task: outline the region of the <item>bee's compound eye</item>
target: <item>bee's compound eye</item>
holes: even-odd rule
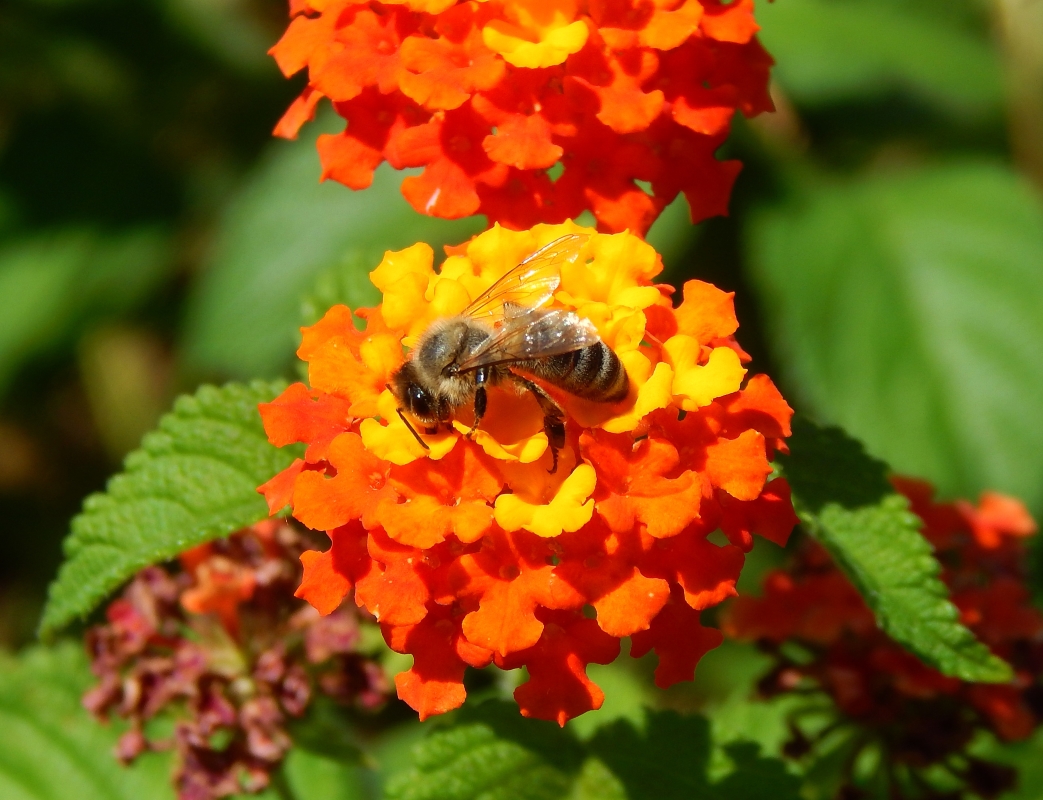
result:
[[[426,420],[431,417],[431,405],[430,398],[427,392],[418,385],[414,383],[409,385],[406,392],[409,409],[419,419]]]

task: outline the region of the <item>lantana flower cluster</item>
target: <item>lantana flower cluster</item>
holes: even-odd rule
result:
[[[271,51],[286,76],[308,69],[308,85],[275,128],[278,135],[293,138],[324,96],[348,123],[345,132],[318,138],[324,175],[357,190],[370,186],[375,168],[385,160],[395,168],[424,167],[422,174],[404,179],[402,193],[418,212],[449,219],[484,213],[490,221],[521,230],[539,222],[559,223],[590,209],[602,230],[644,233],[664,207],[683,192],[695,221],[726,212],[728,195],[741,164],[715,158],[736,109],[750,116],[772,108],[767,89],[771,59],[757,41],[752,0],[466,0],[413,0],[378,2],[355,0],[290,0],[292,23]]]
[[[1033,605],[1025,574],[1027,555],[1025,540],[1037,527],[1019,500],[986,491],[976,506],[964,500],[939,504],[929,483],[898,477],[893,482],[923,522],[923,532],[935,548],[962,622],[1016,671],[1014,681],[1004,684],[972,684],[939,673],[910,655],[879,630],[861,596],[820,547],[805,541],[788,568],[771,572],[765,579],[763,597],[744,596],[734,601],[724,619],[724,630],[731,636],[760,643],[777,658],[775,667],[759,686],[769,696],[817,687],[831,697],[843,717],[817,737],[826,739],[861,729],[861,747],[882,746],[887,763],[919,774],[908,788],[910,797],[920,797],[930,783],[925,770],[939,766],[975,797],[993,797],[1012,787],[1014,771],[969,755],[967,749],[977,733],[985,729],[1006,742],[1028,738],[1043,721],[1043,614]],[[787,751],[799,757],[825,743],[803,735],[798,727]],[[893,786],[892,797],[906,797],[901,781]],[[939,797],[964,797],[950,785]],[[805,657],[795,658],[791,647],[797,643]],[[848,767],[854,768],[857,753],[853,753]],[[852,782],[846,790],[858,795]]]
[[[177,756],[173,779],[179,800],[209,800],[263,790],[293,744],[285,726],[291,719],[303,716],[317,692],[344,706],[370,711],[383,706],[388,696],[388,682],[378,662],[358,652],[363,616],[349,607],[325,618],[292,595],[302,576],[299,555],[309,544],[291,525],[268,520],[223,540],[189,550],[181,556],[181,572],[154,566],[141,571],[107,609],[107,622],[90,629],[86,641],[97,683],[84,697],[84,705],[100,718],[114,715],[131,722],[115,749],[117,757],[128,764],[146,750],[173,749]],[[172,736],[147,729],[151,720],[162,715],[175,718]]]
[[[791,410],[767,376],[746,377],[731,294],[699,281],[688,281],[676,305],[672,286],[653,283],[663,264],[653,248],[633,234],[598,234],[570,223],[515,232],[497,226],[454,249],[436,271],[433,250],[423,243],[386,256],[370,277],[384,297],[380,306],[355,311],[336,305],[315,325],[305,329],[298,355],[308,363],[309,386],[297,382],[261,410],[268,436],[275,445],[305,442],[305,455],[262,487],[273,513],[289,504],[297,521],[330,535],[330,549],[303,553],[304,577],[299,593],[324,614],[337,609],[348,593],[377,619],[391,649],[414,656],[413,667],[395,679],[399,696],[424,718],[462,705],[466,667],[528,668],[528,680],[514,693],[524,715],[560,722],[602,705],[603,692],[586,677],[586,664],[612,662],[620,652],[620,638],[632,637],[631,655],[658,653],[657,683],[663,687],[692,678],[701,655],[721,642],[721,632],[701,625],[700,612],[735,594],[735,585],[755,533],[782,545],[796,522],[785,480],[771,479],[770,459],[790,432]],[[588,234],[578,259],[564,264],[553,303],[590,320],[627,369],[631,387],[624,401],[605,406],[544,386],[566,410],[566,440],[554,472],[542,413],[531,394],[491,387],[486,415],[471,438],[471,412],[462,410],[450,429],[423,435],[425,450],[396,412],[396,400],[386,386],[411,345],[432,321],[459,313],[479,294],[530,253],[568,233]],[[716,544],[707,537],[720,528],[728,543]]]

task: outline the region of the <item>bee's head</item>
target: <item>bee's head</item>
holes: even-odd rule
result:
[[[434,425],[438,423],[437,404],[432,394],[424,386],[412,361],[406,361],[391,377],[390,388],[401,406],[419,421],[426,425]]]

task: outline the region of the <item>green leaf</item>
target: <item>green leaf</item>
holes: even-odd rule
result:
[[[640,663],[628,658],[617,658],[614,662],[605,665],[597,664],[588,665],[587,670],[588,677],[601,688],[605,695],[604,703],[597,713],[584,714],[569,721],[568,729],[582,741],[589,740],[598,729],[619,719],[627,720],[639,726],[644,718],[645,708],[657,700],[657,691],[650,683],[647,672],[641,669]]]
[[[292,719],[288,721],[288,730],[296,747],[303,749],[314,755],[345,764],[361,763],[364,759],[357,733],[345,713],[344,709],[324,694],[315,694],[309,704],[306,715],[301,719]]]
[[[317,275],[309,291],[302,295],[300,321],[304,325],[314,325],[333,305],[342,304],[354,308],[380,302],[379,294],[369,280],[369,274],[375,263],[375,254],[355,249],[350,249],[342,254],[338,264],[324,270]]]
[[[591,749],[599,759],[620,781],[629,800],[671,800],[684,798],[713,796],[707,776],[711,753],[710,731],[707,721],[700,717],[683,717],[673,712],[649,712],[645,731],[625,722],[617,722],[598,731],[591,743]]]
[[[220,388],[204,386],[194,395],[181,397],[153,432],[144,437],[141,449],[127,456],[124,472],[111,479],[105,492],[87,497],[83,511],[74,520],[64,546],[66,559],[51,587],[40,630],[44,636],[87,614],[140,568],[172,558],[191,547],[232,532],[267,517],[267,506],[255,488],[289,465],[294,453],[268,444],[256,406],[275,397],[281,386],[257,382],[248,386],[233,384]]]
[[[152,229],[140,229],[117,236],[102,236],[88,230],[67,230],[40,235],[0,248],[0,393],[7,386],[16,370],[26,359],[64,344],[86,325],[100,318],[124,313],[144,300],[167,274],[171,263],[166,237]]]
[[[818,418],[843,426],[899,472],[929,478],[945,496],[975,496],[986,487],[1022,497],[1034,510],[1043,511],[1043,312],[1043,204],[1030,187],[1005,166],[970,163],[927,168],[911,173],[878,175],[847,183],[806,186],[779,206],[755,216],[748,237],[750,258],[785,384]]]
[[[280,770],[272,775],[272,785],[260,795],[244,794],[237,796],[236,800],[372,800],[375,796],[369,789],[370,780],[365,770],[356,764],[340,762],[295,745],[289,752]]]
[[[582,763],[583,751],[578,741],[552,723],[536,720],[526,721],[507,702],[487,702],[474,709],[466,707],[458,716],[457,724],[442,728],[414,748],[413,769],[392,777],[386,785],[386,800],[495,800],[551,800],[565,795]]]
[[[297,142],[273,142],[267,155],[225,214],[206,270],[190,303],[185,342],[188,362],[197,369],[238,378],[279,376],[288,368],[298,341],[300,299],[323,271],[337,267],[346,257],[357,274],[348,295],[340,298],[355,307],[374,303],[379,298],[367,278],[387,249],[400,249],[422,240],[437,249],[443,244],[461,242],[484,227],[480,218],[446,221],[417,214],[398,192],[402,175],[386,165],[377,170],[372,186],[358,193],[332,181],[319,183],[321,171],[314,143],[317,131],[342,129],[343,122],[326,117],[304,129],[306,134]]]
[[[549,722],[522,719],[513,703],[487,702],[475,708],[465,707],[452,724],[438,729],[415,749],[413,768],[389,779],[386,789],[387,800],[493,800],[497,798],[535,800],[666,800],[681,798],[764,800],[797,800],[798,782],[779,760],[760,757],[758,745],[736,741],[716,750],[711,743],[708,724],[702,717],[683,717],[675,713],[646,711],[640,723],[619,719],[598,729],[587,744]],[[711,760],[723,763],[723,767],[711,775]]]
[[[866,0],[787,0],[783,3],[758,4],[757,19],[762,26],[761,39],[777,61],[774,74],[785,91],[801,103],[812,105],[859,99],[879,99],[894,91],[904,92],[953,112],[977,114],[1000,111],[1004,99],[1000,62],[984,36],[975,36],[951,24],[951,13],[938,15],[933,19],[909,4],[888,4]]]
[[[959,620],[959,612],[949,600],[948,589],[939,577],[940,567],[927,540],[920,534],[921,520],[910,511],[907,499],[893,491],[886,480],[886,465],[866,455],[861,444],[837,428],[821,428],[798,417],[789,443],[791,452],[778,457],[793,492],[794,506],[806,529],[823,544],[863,596],[884,632],[926,663],[945,674],[974,682],[1005,682],[1013,677],[1009,665],[993,654]]]
[[[130,768],[122,767],[112,754],[120,730],[97,722],[82,708],[79,698],[92,681],[81,644],[65,643],[55,648],[32,647],[20,657],[0,656],[0,796],[7,800],[136,800],[173,800],[174,793],[170,785],[170,758],[164,754],[145,754]]]
[[[782,800],[787,797],[796,800],[801,797],[799,779],[788,771],[787,765],[780,759],[761,756],[758,746],[750,741],[725,745],[723,749],[732,766],[730,773],[714,785],[715,795],[728,800]],[[656,796],[650,792],[647,796],[650,800]],[[681,769],[682,765],[678,764],[676,769]]]
[[[643,726],[638,727],[629,722],[619,721],[598,731],[589,748],[621,783],[629,800],[669,800],[695,797],[727,800],[784,800],[798,797],[799,783],[780,759],[761,757],[759,745],[748,741],[733,741],[720,746],[711,739],[711,726],[704,717],[683,716],[671,711],[648,711]]]
[[[773,666],[771,658],[754,645],[726,639],[722,646],[708,654],[700,664],[694,688],[701,689],[698,697],[703,698],[702,709],[710,721],[713,740],[720,745],[756,743],[763,754],[781,757],[785,743],[791,738],[789,719],[798,711],[805,713],[809,702],[808,696],[791,693],[783,693],[767,699],[759,699],[758,683]],[[812,702],[822,702],[816,697]]]

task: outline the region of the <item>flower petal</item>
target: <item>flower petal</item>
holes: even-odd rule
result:
[[[632,637],[631,655],[637,659],[654,649],[660,660],[655,672],[656,685],[664,689],[682,681],[689,681],[694,679],[696,665],[707,652],[719,646],[723,639],[721,632],[713,628],[701,627],[699,611],[693,610],[683,599],[675,595],[652,622],[648,630],[636,633]]]
[[[738,391],[746,372],[734,350],[727,347],[719,347],[712,350],[705,365],[698,364],[700,346],[695,338],[683,335],[671,337],[664,345],[674,370],[672,393],[681,399],[680,406],[687,411],[692,411],[710,404],[715,399]]]
[[[350,411],[352,404],[342,398],[320,392],[311,392],[303,383],[290,384],[282,394],[269,403],[262,403],[258,406],[269,442],[279,448],[297,442],[308,442],[306,459],[312,464],[325,459],[329,444],[339,435],[348,431],[353,421]]]
[[[555,721],[562,727],[569,719],[587,711],[601,708],[605,694],[585,675],[588,663],[611,663],[619,654],[619,641],[602,631],[594,620],[585,619],[575,612],[542,612],[546,625],[543,635],[534,647],[509,659],[496,659],[506,669],[525,663],[530,679],[513,692],[523,716]]]
[[[528,530],[543,538],[556,537],[564,531],[576,531],[589,521],[594,511],[594,502],[590,497],[597,482],[596,471],[588,464],[579,464],[565,479],[549,502],[543,503],[541,499],[523,492],[501,495],[495,501],[495,521],[506,531]]]
[[[304,599],[323,615],[331,614],[341,603],[356,581],[362,578],[373,568],[367,550],[367,533],[356,522],[330,532],[331,548],[326,552],[306,551],[299,556],[305,571],[302,581],[294,596]]]

